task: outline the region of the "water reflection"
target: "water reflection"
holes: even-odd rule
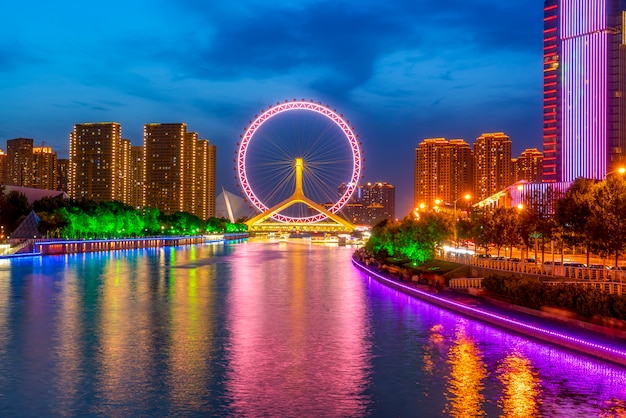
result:
[[[206,406],[202,400],[206,400],[206,389],[205,382],[214,378],[210,367],[215,348],[214,334],[215,330],[215,317],[212,307],[215,301],[215,265],[210,265],[203,268],[197,268],[194,264],[197,259],[196,250],[193,246],[189,252],[189,260],[192,265],[187,271],[175,278],[175,282],[171,289],[172,308],[170,321],[171,325],[171,342],[169,368],[171,395],[172,401],[176,409],[180,409],[192,411],[202,411]]]
[[[436,372],[436,363],[444,356],[442,356],[444,337],[442,333],[444,327],[440,324],[436,324],[431,327],[429,331],[428,343],[425,347],[424,352],[424,370],[427,374],[432,375]]]
[[[349,278],[352,273],[351,267],[339,263],[337,248],[317,247],[310,252],[309,247],[290,248],[276,244],[262,251],[249,244],[233,264],[233,282],[229,300],[229,330],[231,335],[228,386],[236,415],[257,416],[303,415],[358,416],[364,414],[368,400],[362,396],[368,381],[368,346],[365,308],[361,287]]]
[[[440,416],[591,416],[612,417],[626,415],[626,370],[523,338],[456,315],[394,291],[360,274],[349,262],[350,248],[247,243],[236,246],[201,246],[11,260],[10,264],[0,262],[0,416]]]
[[[96,358],[98,371],[96,375],[98,379],[97,390],[105,405],[122,405],[132,407],[137,404],[142,405],[149,394],[148,390],[151,378],[151,364],[155,354],[152,350],[154,346],[151,342],[150,333],[144,332],[143,327],[151,322],[149,293],[145,291],[145,280],[136,285],[136,274],[130,274],[129,259],[123,260],[111,254],[107,260],[103,260],[101,272],[95,268],[90,272],[95,275],[88,279],[101,282],[98,317],[98,327],[99,347]],[[133,390],[129,391],[130,386]]]
[[[452,417],[476,417],[485,416],[485,411],[481,408],[485,398],[483,394],[484,386],[483,381],[487,376],[486,366],[483,360],[483,356],[476,344],[467,334],[465,324],[462,320],[457,327],[453,344],[449,351],[447,361],[451,367],[447,388],[446,398],[447,398],[446,410]]]
[[[503,383],[503,392],[501,400],[501,406],[503,410],[503,417],[510,418],[523,418],[537,416],[539,411],[540,383],[537,373],[533,369],[530,360],[518,352],[513,352],[504,359],[497,371],[499,380]]]

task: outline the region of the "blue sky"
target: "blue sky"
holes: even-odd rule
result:
[[[387,181],[397,186],[397,217],[402,217],[411,209],[415,146],[426,137],[462,138],[471,143],[483,132],[505,131],[512,138],[514,155],[529,147],[541,148],[542,29],[543,1],[451,0],[440,2],[417,0],[272,1],[244,0],[234,2],[187,0],[111,0],[105,3],[62,0],[51,2],[36,0],[28,2],[4,2],[0,19],[0,149],[10,138],[29,137],[53,147],[61,157],[67,157],[69,131],[79,122],[120,121],[123,135],[136,145],[142,144],[144,122],[182,122],[218,147],[217,185],[237,192],[233,160],[239,137],[249,120],[267,106],[287,99],[311,99],[330,105],[348,118],[360,137],[365,158],[364,181]]]

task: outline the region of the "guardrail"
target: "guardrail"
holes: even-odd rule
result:
[[[530,262],[506,260],[502,260],[494,258],[481,258],[469,256],[455,256],[453,255],[444,257],[445,260],[493,270],[499,270],[517,273],[521,273],[559,278],[579,280],[589,282],[626,284],[626,270],[621,270],[601,268],[578,267],[574,266],[562,265],[543,264],[538,262]]]
[[[449,287],[453,289],[467,289],[471,288],[482,289],[482,284],[483,278],[455,278],[449,280]]]

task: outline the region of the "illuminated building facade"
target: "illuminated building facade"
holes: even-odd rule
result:
[[[32,187],[33,149],[33,138],[16,138],[7,141],[7,163],[5,184],[23,187]]]
[[[205,140],[199,140],[197,132],[187,132],[186,123],[155,123],[144,125],[144,195],[143,206],[154,207],[167,214],[183,211],[194,214],[205,220],[215,215],[215,166],[216,148]]]
[[[350,200],[342,209],[340,213],[343,217],[353,224],[368,225],[372,226],[385,219],[395,220],[395,186],[385,182],[369,182],[364,185],[356,187],[354,194]],[[342,196],[346,191],[347,185],[343,182],[338,188],[338,196]],[[329,203],[325,205],[328,208],[333,205]]]
[[[468,193],[473,195],[473,152],[468,143],[461,139],[453,139],[448,141],[444,138],[430,138],[421,142],[416,149],[416,153],[414,185],[414,208],[433,207],[438,200],[442,203],[452,204],[461,197]]]
[[[619,0],[544,0],[544,15],[544,182],[568,182],[580,177],[600,179],[625,162],[626,140],[626,123],[624,101],[626,46],[626,35],[622,34],[623,19]]]
[[[130,205],[135,208],[140,208],[143,206],[144,192],[144,150],[143,146],[131,146],[130,155]]]
[[[0,184],[4,184],[6,183],[7,163],[7,154],[2,150],[0,150]]]
[[[49,190],[57,190],[57,154],[49,147],[34,147],[33,149],[32,164],[32,187]]]
[[[145,191],[143,207],[154,207],[167,214],[183,211],[185,206],[184,192],[185,166],[184,161],[185,157],[184,148],[186,132],[186,123],[153,123],[144,125],[144,187]]]
[[[531,148],[523,151],[519,157],[512,160],[512,182],[518,182],[523,180],[530,183],[541,183],[543,179],[543,154],[535,148]]]
[[[70,197],[79,200],[84,198],[99,202],[106,201],[119,200],[125,203],[129,202],[123,200],[127,194],[123,189],[125,183],[121,179],[125,172],[123,165],[125,161],[124,154],[125,147],[121,135],[121,127],[119,123],[113,122],[104,122],[102,123],[86,123],[74,125],[74,129],[70,136],[70,142],[69,193]]]
[[[501,132],[495,133],[485,133],[476,139],[474,146],[474,192],[475,201],[483,199],[500,191],[511,184],[511,142],[508,136]]]
[[[57,181],[55,190],[65,191],[66,192],[68,191],[69,175],[69,159],[57,159],[56,170],[56,177]]]
[[[209,143],[209,140],[198,140],[196,145],[195,164],[196,173],[195,182],[195,207],[192,212],[204,220],[216,216],[216,146]]]
[[[395,220],[395,186],[392,185],[386,182],[379,182],[371,183],[369,182],[361,187],[361,202],[366,210],[368,219],[370,224],[374,224],[384,219]]]

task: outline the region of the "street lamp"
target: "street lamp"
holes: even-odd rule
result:
[[[607,173],[606,175],[607,179],[609,175],[616,173],[622,176],[626,173],[626,167],[623,167],[623,166]]]
[[[458,224],[457,207],[457,203],[461,198],[457,198],[454,202],[454,217],[455,221],[454,230],[454,236],[455,246],[458,246],[458,230],[457,232],[458,227],[457,222]],[[462,198],[466,200],[467,201],[471,200],[471,195],[467,192]]]

